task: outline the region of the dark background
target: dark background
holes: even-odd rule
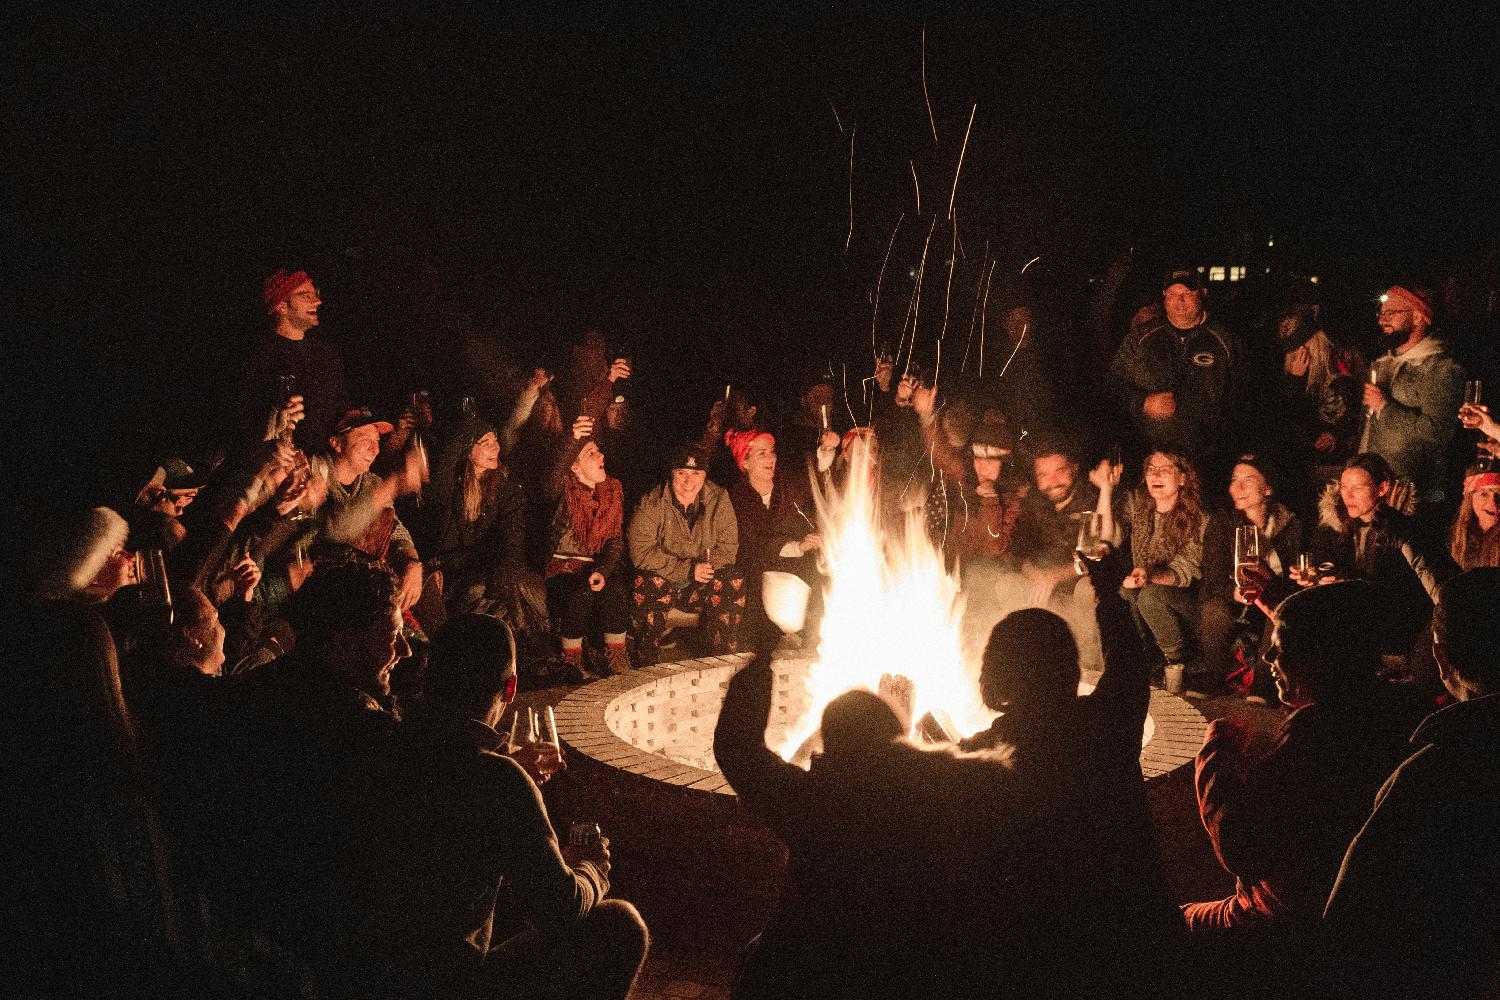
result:
[[[978,105],[955,202],[959,228],[949,327],[967,333],[979,273],[995,260],[994,309],[1027,296],[1053,318],[1045,345],[1070,383],[1089,388],[1103,350],[1077,324],[1110,261],[1130,249],[1134,263],[1118,312],[1150,299],[1164,264],[1250,262],[1253,281],[1218,308],[1249,318],[1292,277],[1316,274],[1356,339],[1373,334],[1373,296],[1393,279],[1457,273],[1494,284],[1500,141],[1495,17],[1445,5],[1439,12],[1250,14],[1213,4],[1135,14],[996,14],[987,6],[929,5],[896,15],[838,3],[763,12],[754,5],[631,11],[591,6],[440,15],[299,7],[235,13],[142,7],[120,14],[11,14],[10,41],[16,302],[9,381],[22,495],[82,499],[120,465],[206,449],[244,347],[260,323],[259,279],[281,265],[310,270],[326,300],[318,333],[342,349],[358,394],[388,408],[419,384],[448,395],[511,378],[519,364],[554,364],[587,324],[634,358],[648,418],[674,430],[697,420],[726,381],[777,388],[809,366],[868,375],[872,288],[897,217],[904,214],[884,280],[878,336],[894,340],[928,227],[938,218],[923,289],[920,356],[938,339],[952,233],[945,209],[971,105]],[[934,143],[922,92],[921,41],[925,24],[926,78],[938,141]],[[849,132],[854,131],[853,230],[849,219]],[[921,180],[922,215],[917,218],[911,171]]]

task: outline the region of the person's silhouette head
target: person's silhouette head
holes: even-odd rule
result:
[[[1080,677],[1079,656],[1076,642],[1066,622],[1054,613],[1040,608],[1027,608],[1010,613],[994,627],[984,653],[981,674],[981,694],[986,705],[997,712],[1019,704],[1046,704],[1076,697]]]
[[[902,736],[902,727],[894,711],[878,696],[868,691],[856,689],[843,693],[828,703],[821,716],[821,729],[824,751],[829,757],[862,756],[871,748],[888,743]]]

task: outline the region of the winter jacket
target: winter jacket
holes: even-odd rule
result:
[[[445,587],[455,594],[467,586],[486,582],[500,565],[516,566],[523,561],[525,534],[525,499],[519,484],[503,466],[490,474],[496,481],[484,490],[476,520],[468,520],[465,509],[464,476],[473,444],[495,429],[482,421],[465,421],[446,445],[436,465],[425,511],[431,516],[431,544],[425,544],[430,569],[441,569],[448,578]]]
[[[1309,548],[1314,564],[1332,563],[1332,574],[1341,579],[1364,579],[1376,584],[1382,596],[1388,630],[1384,640],[1387,653],[1406,653],[1419,630],[1427,623],[1438,586],[1454,573],[1455,567],[1445,552],[1430,552],[1415,542],[1410,517],[1387,506],[1379,507],[1362,543],[1358,544],[1361,527],[1349,521],[1335,482],[1329,484],[1319,503],[1319,524],[1311,535]]]
[[[1247,364],[1240,341],[1223,326],[1206,318],[1190,330],[1180,330],[1162,318],[1131,330],[1121,344],[1110,366],[1110,378],[1140,431],[1153,447],[1197,457],[1219,445],[1234,416],[1234,403],[1242,396]],[[1157,420],[1146,416],[1142,408],[1146,396],[1168,390],[1175,394],[1176,410],[1172,417]]]
[[[1445,449],[1457,425],[1456,416],[1462,397],[1465,375],[1442,341],[1428,336],[1402,355],[1388,352],[1373,362],[1375,382],[1387,397],[1387,404],[1379,413],[1367,414],[1358,451],[1372,451],[1384,457],[1398,477],[1413,480],[1424,500],[1443,497]]]
[[[642,572],[656,574],[677,585],[689,584],[693,562],[709,561],[716,570],[735,563],[739,547],[738,528],[734,509],[727,492],[716,484],[706,481],[699,495],[686,511],[677,504],[670,481],[655,488],[642,497],[629,522],[627,540],[632,563]]]

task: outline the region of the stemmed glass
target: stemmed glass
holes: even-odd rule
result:
[[[1096,510],[1081,517],[1075,554],[1075,571],[1080,575],[1087,575],[1087,569],[1081,559],[1097,562],[1102,559],[1107,551],[1108,543],[1104,535],[1103,515]]]
[[[1260,564],[1261,550],[1260,537],[1257,527],[1252,524],[1236,526],[1234,545],[1234,568],[1232,580],[1246,602],[1237,619],[1240,624],[1247,624],[1249,608],[1260,595],[1260,583],[1255,572]]]

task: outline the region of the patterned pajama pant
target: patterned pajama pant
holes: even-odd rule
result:
[[[681,589],[657,574],[638,573],[634,580],[631,610],[632,629],[636,638],[638,663],[644,667],[657,661],[658,643],[668,626],[667,612],[674,609],[700,615],[700,628],[706,629],[712,653],[737,652],[739,628],[746,604],[745,578],[733,565],[716,569],[714,579],[707,583],[694,582]]]

